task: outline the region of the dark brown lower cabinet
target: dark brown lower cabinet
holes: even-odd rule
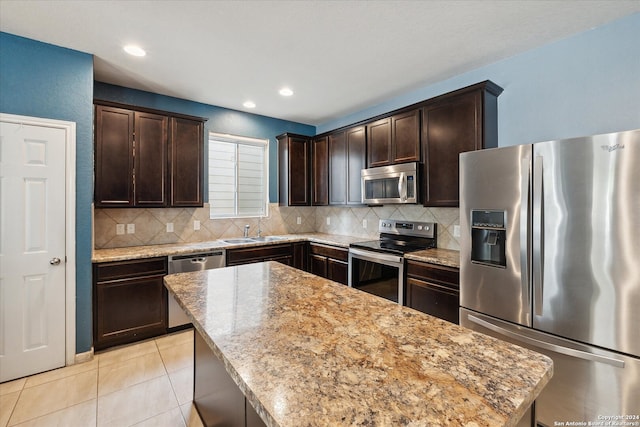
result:
[[[226,370],[223,361],[216,356],[199,333],[195,331],[194,342],[194,403],[204,426],[261,427],[265,425]]]
[[[292,244],[293,254],[293,262],[292,266],[296,268],[304,271],[308,271],[308,260],[309,242],[297,242]]]
[[[459,307],[460,303],[459,292],[459,269],[455,268],[407,260],[406,287],[406,306],[459,325]]]
[[[162,279],[167,273],[167,257],[157,258],[94,264],[94,319],[94,349],[100,350],[108,347],[132,342],[166,333],[167,327],[167,292]]]
[[[254,247],[227,249],[226,254],[226,265],[230,266],[268,261],[276,261],[288,265],[293,265],[293,248],[292,244],[278,244],[276,245],[270,245]]]
[[[346,285],[348,284],[348,250],[332,246],[320,244],[311,243],[309,249],[310,253],[309,258],[309,269],[311,273]]]

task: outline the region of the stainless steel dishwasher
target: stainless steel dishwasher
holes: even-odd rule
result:
[[[225,250],[221,249],[202,253],[198,253],[183,255],[177,255],[169,256],[168,261],[168,274],[178,273],[199,271],[225,267]],[[177,328],[189,324],[190,320],[171,294],[168,301],[168,329]]]

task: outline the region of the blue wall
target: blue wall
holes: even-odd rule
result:
[[[277,202],[278,195],[277,186],[277,141],[275,137],[280,134],[287,132],[309,135],[315,135],[315,127],[303,124],[267,117],[186,100],[108,84],[95,81],[94,87],[94,95],[96,99],[105,100],[207,118],[205,125],[205,136],[209,131],[270,140],[269,149],[269,197],[271,202]],[[205,181],[205,191],[207,191],[207,184]]]
[[[76,349],[78,353],[90,350],[92,343],[91,255],[92,251],[91,230],[91,205],[93,197],[93,59],[91,55],[0,32],[0,112],[76,122],[76,309]]]
[[[640,14],[635,14],[597,28],[524,53],[420,89],[342,118],[317,126],[319,133],[343,126],[485,80],[491,80],[505,89],[498,99],[499,145],[506,146],[555,139],[588,135],[640,128]]]

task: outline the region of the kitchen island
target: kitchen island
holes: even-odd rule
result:
[[[209,355],[202,364],[198,359],[204,345],[228,375],[232,386],[237,386],[246,400],[248,413],[256,413],[267,426],[375,425],[458,426],[515,426],[552,376],[552,362],[547,357],[466,329],[377,297],[275,262],[266,262],[165,277],[165,284],[190,317],[196,329],[195,402],[201,414],[208,412],[205,401],[201,408],[197,396],[211,385]]]

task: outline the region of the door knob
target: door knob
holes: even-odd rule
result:
[[[50,262],[51,265],[59,265],[61,262],[60,258],[55,257],[51,259]]]

